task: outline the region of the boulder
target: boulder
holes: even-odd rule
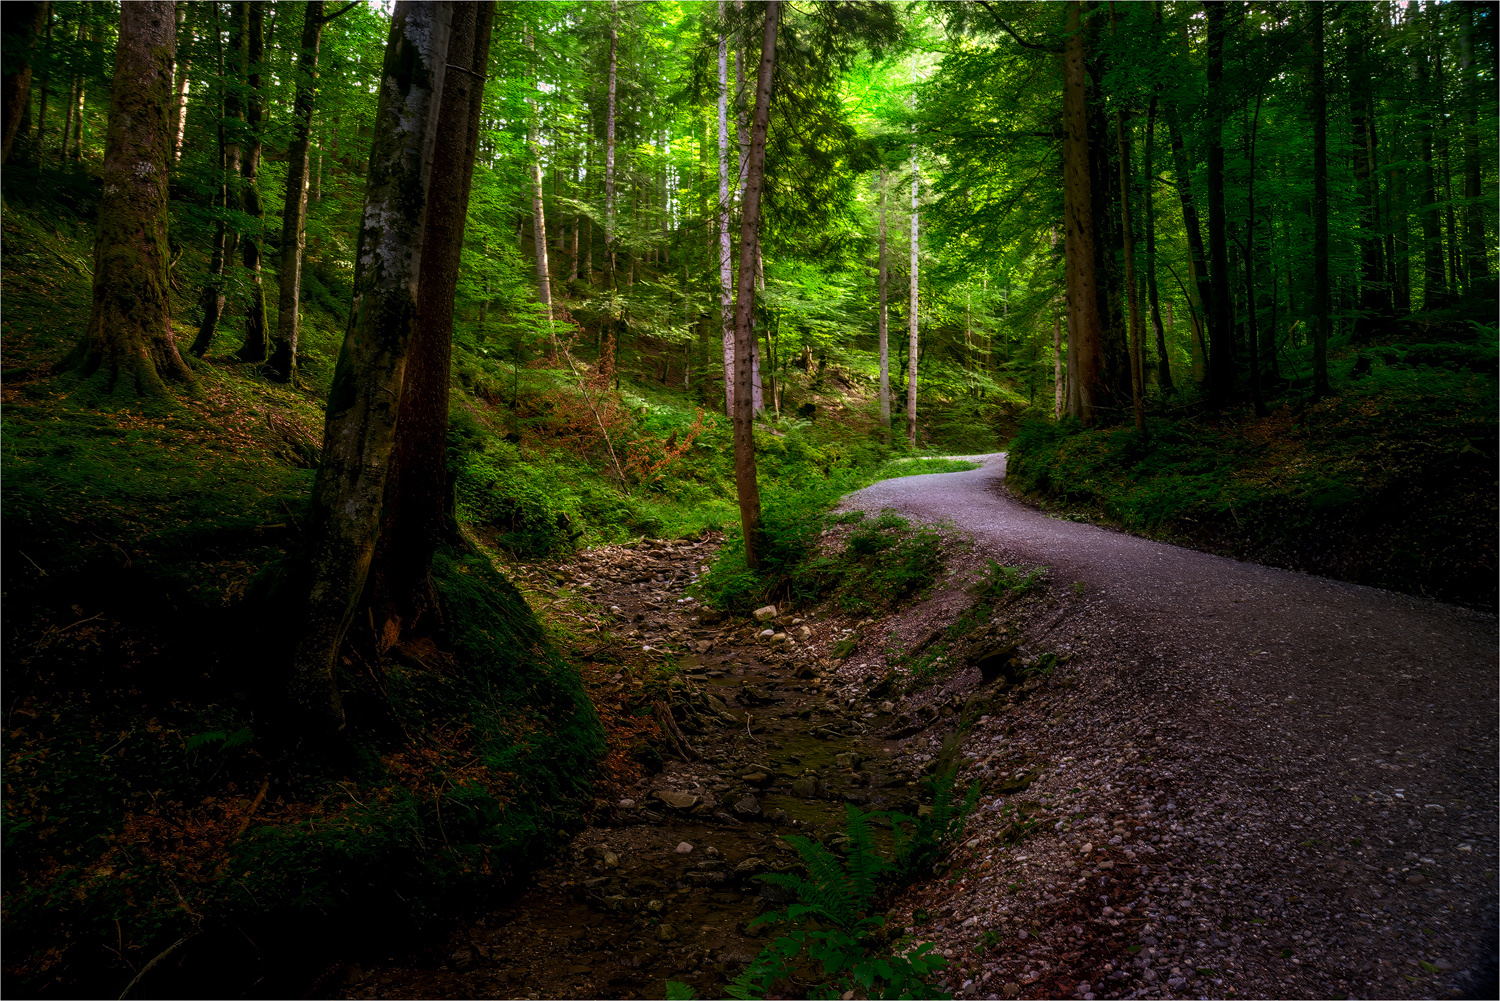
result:
[[[669,807],[679,810],[688,810],[698,803],[699,797],[691,793],[663,789],[654,791],[653,796]]]
[[[768,605],[754,611],[753,615],[756,620],[760,622],[766,622],[775,618],[777,614],[776,606],[772,605]]]

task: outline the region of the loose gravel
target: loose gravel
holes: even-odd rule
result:
[[[1006,495],[1002,454],[981,457],[982,469],[885,481],[849,497],[845,505],[951,523],[974,540],[967,565],[1048,566],[1052,600],[1024,625],[1023,654],[1051,653],[1061,661],[1045,685],[979,719],[962,739],[963,774],[986,790],[977,815],[943,878],[912,889],[897,900],[896,915],[920,940],[936,940],[953,963],[950,986],[962,997],[1495,997],[1497,833],[1497,633],[1495,617],[1384,591],[1250,564],[1043,516]],[[947,590],[891,621],[847,660],[839,678],[853,694],[886,674],[891,651],[913,643],[968,603],[960,571]],[[939,754],[945,729],[984,687],[972,666],[902,700],[895,711],[933,722],[896,748],[918,760]]]

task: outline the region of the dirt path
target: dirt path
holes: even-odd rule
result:
[[[1081,594],[1066,614],[1029,626],[1025,647],[1053,651],[1068,662],[1058,681],[1019,710],[981,723],[967,735],[971,773],[989,784],[1019,763],[1039,776],[1025,795],[1046,804],[1056,826],[1017,849],[995,849],[982,812],[971,848],[954,859],[956,880],[909,894],[905,911],[929,910],[932,932],[969,969],[967,994],[1046,996],[1495,996],[1496,860],[1496,622],[1493,617],[1379,590],[1258,566],[1042,516],[1003,493],[1004,456],[997,454],[976,471],[884,481],[848,498],[847,505],[951,522],[974,538],[973,561],[1049,567],[1054,587],[1081,581]],[[932,705],[976,688],[981,680],[971,667],[926,697]],[[890,626],[890,637],[917,635],[930,619],[917,612]],[[1118,955],[1103,966],[1090,944],[1103,937],[1116,943]],[[987,929],[999,940],[990,949],[975,940]],[[1008,880],[978,875],[986,865]]]
[[[973,541],[929,599],[882,623],[786,615],[772,624],[789,638],[774,645],[753,638],[760,625],[720,621],[684,600],[684,588],[713,552],[711,542],[607,548],[532,574],[537,595],[556,594],[553,613],[577,621],[590,689],[605,715],[626,713],[669,661],[684,669],[679,686],[666,692],[683,733],[618,750],[607,765],[625,779],[597,803],[597,821],[555,865],[442,947],[348,971],[345,997],[661,997],[665,979],[686,980],[707,997],[760,948],[743,923],[766,905],[768,890],[751,876],[793,864],[784,833],[831,834],[846,802],[912,811],[919,779],[956,735],[964,782],[979,781],[984,794],[963,843],[944,863],[942,877],[908,889],[893,904],[897,923],[951,958],[947,987],[962,997],[1493,997],[1496,914],[1496,621],[1491,617],[1377,590],[1246,564],[1043,516],[1003,494],[1004,456],[988,456],[977,471],[884,481],[847,498],[847,505],[948,522]],[[1057,666],[1021,685],[985,679],[963,637],[933,638],[974,604],[968,585],[989,562],[1048,569],[1049,585],[996,609],[991,625],[1021,664]],[[662,768],[635,782],[632,767]]]

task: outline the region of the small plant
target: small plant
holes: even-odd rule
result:
[[[732,998],[763,998],[778,981],[794,976],[815,981],[806,996],[814,998],[837,998],[856,988],[875,998],[949,998],[926,984],[923,978],[946,965],[946,959],[934,953],[930,942],[904,952],[890,948],[884,931],[885,917],[870,913],[879,879],[896,868],[876,852],[869,816],[851,805],[847,810],[842,860],[821,843],[794,834],[787,838],[801,857],[808,874],[770,873],[755,878],[797,893],[798,900],[784,912],[771,912],[753,920],[752,926],[786,924],[792,928],[772,942],[726,989]]]
[[[1032,590],[1046,579],[1048,568],[1042,567],[1028,571],[1019,567],[1003,566],[990,559],[986,573],[975,588],[979,599],[993,602],[1009,596],[1020,596]]]
[[[896,866],[903,875],[914,878],[929,874],[948,847],[957,840],[977,802],[980,790],[978,782],[973,783],[959,801],[955,802],[957,769],[952,766],[927,784],[934,796],[930,815],[914,818],[894,812],[889,814],[896,840]],[[905,831],[901,825],[910,825],[911,831]]]
[[[697,995],[692,987],[680,981],[668,980],[666,984],[665,997],[667,1001],[696,1001]]]

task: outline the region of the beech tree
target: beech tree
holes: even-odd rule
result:
[[[357,253],[353,303],[327,406],[322,452],[306,520],[306,548],[299,574],[306,598],[300,607],[303,618],[292,656],[288,694],[310,728],[327,732],[342,729],[344,716],[335,677],[335,659],[364,589],[376,543],[411,340],[419,318],[418,286],[432,172],[432,151],[437,140],[454,4],[446,2],[399,0],[394,9],[382,72]]]
[[[101,180],[103,184],[95,233],[92,309],[85,335],[69,361],[104,394],[129,397],[164,394],[164,380],[190,382],[192,378],[178,351],[171,325],[172,307],[169,283],[168,186],[171,152],[169,106],[173,96],[172,64],[176,41],[174,4],[165,0],[142,0],[121,5],[114,75]]]

